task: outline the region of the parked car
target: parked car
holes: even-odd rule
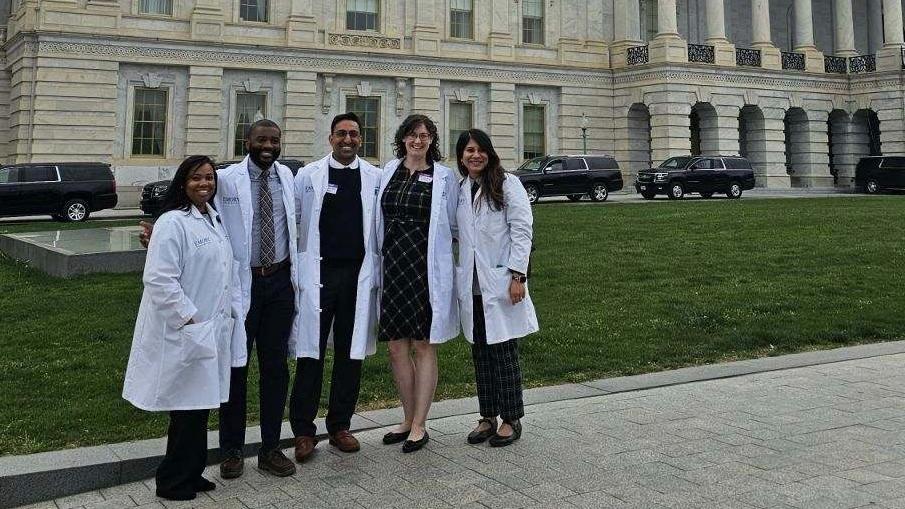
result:
[[[614,157],[601,155],[549,155],[528,160],[512,173],[520,178],[531,203],[536,203],[540,196],[566,196],[572,201],[578,201],[587,194],[593,202],[606,201],[610,192],[621,190],[623,186],[622,174]]]
[[[54,219],[62,221],[82,221],[87,220],[91,212],[115,207],[118,200],[115,180],[109,164],[103,163],[79,163],[37,163],[17,164],[0,167],[0,216],[51,215]]]
[[[855,170],[855,186],[870,194],[876,194],[884,190],[905,190],[905,157],[899,156],[874,156],[860,159]]]
[[[705,198],[710,198],[716,193],[724,193],[730,198],[740,198],[744,190],[749,190],[755,187],[755,177],[751,164],[747,159],[737,156],[680,156],[667,159],[657,168],[639,171],[634,186],[636,190],[646,199],[652,199],[658,194],[665,194],[671,199],[682,199],[687,193],[694,192]]]
[[[156,216],[159,215],[164,195],[165,195],[171,181],[170,178],[149,183],[143,186],[140,201],[140,207],[144,214]],[[303,160],[295,159],[280,159],[279,162],[287,167],[295,174],[304,164]],[[222,169],[242,161],[240,160],[234,160],[221,162],[216,164],[216,169]]]

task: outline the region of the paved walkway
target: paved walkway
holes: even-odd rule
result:
[[[530,507],[683,508],[905,508],[905,353],[843,362],[528,406],[522,441],[503,449],[467,445],[464,437],[474,423],[474,415],[436,419],[429,422],[431,442],[424,450],[404,456],[397,446],[384,446],[379,442],[386,428],[359,433],[364,445],[359,453],[346,455],[321,442],[314,457],[293,477],[281,479],[259,473],[251,460],[246,462],[246,475],[238,480],[222,481],[211,467],[207,476],[220,484],[216,490],[192,502],[167,503],[153,497],[153,480],[72,496],[28,507],[35,508],[170,508],[277,509],[331,507],[354,508],[444,508],[454,506],[508,508]]]

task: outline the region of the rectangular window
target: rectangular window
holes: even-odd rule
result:
[[[167,91],[162,89],[135,88],[132,130],[132,155],[141,156],[165,156],[165,148],[167,103]]]
[[[524,105],[523,110],[523,158],[525,160],[546,155],[545,138],[545,114],[543,106]]]
[[[31,167],[24,167],[20,169],[19,182],[54,182],[59,180],[57,173],[56,167],[52,166],[35,166]]]
[[[256,121],[266,118],[266,94],[262,93],[252,93],[238,92],[236,96],[236,119],[234,149],[233,152],[234,156],[244,157],[247,153],[244,144],[248,127]]]
[[[450,0],[450,37],[454,38],[473,39],[473,0]]]
[[[172,15],[172,0],[140,0],[140,5],[139,9],[141,14],[170,15]]]
[[[379,156],[378,146],[379,134],[379,116],[380,99],[377,97],[347,97],[347,111],[356,113],[361,121],[361,142],[358,155],[364,158],[377,159]]]
[[[522,5],[522,20],[523,24],[522,31],[522,42],[526,44],[544,44],[544,4],[543,0],[523,0]]]
[[[349,30],[363,30],[378,31],[379,0],[347,0],[346,19],[346,28]]]
[[[449,146],[448,157],[454,160],[456,152],[455,148],[459,137],[461,133],[473,127],[473,107],[472,103],[466,102],[452,102],[449,106]]]
[[[262,22],[268,22],[268,4],[269,0],[240,0],[239,11],[241,21]]]

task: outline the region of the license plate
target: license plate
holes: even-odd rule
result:
[[[647,186],[641,185],[640,188],[642,190],[646,190],[647,188]]]

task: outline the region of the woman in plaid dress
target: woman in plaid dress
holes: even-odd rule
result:
[[[526,274],[531,246],[533,217],[526,192],[517,177],[506,174],[487,134],[476,128],[461,133],[456,146],[457,165],[462,176],[457,213],[459,249],[459,266],[455,269],[462,326],[466,338],[472,346],[481,419],[466,440],[474,445],[488,440],[491,446],[506,446],[520,438],[522,428],[519,419],[524,415],[520,366],[518,359],[518,339],[539,329],[533,304],[528,293]]]
[[[380,212],[377,216],[378,244],[382,262],[382,282],[378,328],[378,341],[388,341],[391,367],[404,412],[403,422],[383,438],[385,444],[404,442],[402,452],[413,452],[423,447],[429,439],[425,423],[438,381],[436,345],[458,336],[458,313],[453,287],[454,271],[452,240],[455,235],[455,215],[458,185],[452,170],[435,162],[441,158],[435,124],[425,115],[409,115],[395,134],[396,158],[385,166],[380,189]]]

